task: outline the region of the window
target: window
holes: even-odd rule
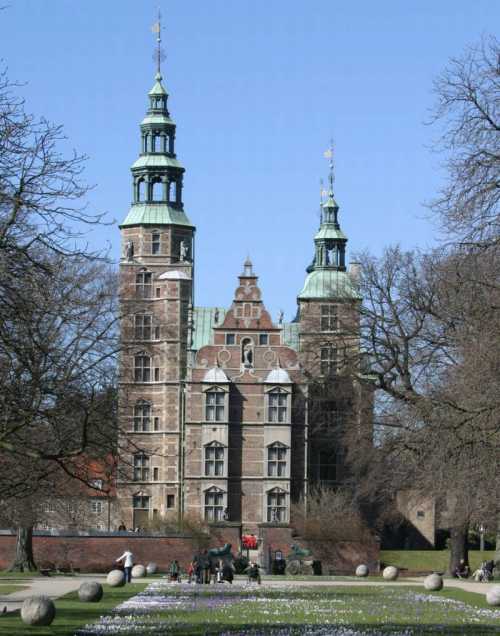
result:
[[[418,510],[416,514],[417,519],[424,519],[425,517],[425,512],[421,510]]]
[[[287,422],[287,409],[288,395],[283,389],[275,389],[268,394],[268,422]]]
[[[55,506],[53,502],[45,502],[43,505],[43,511],[46,513],[51,513],[55,512]]]
[[[147,402],[143,401],[139,401],[134,407],[134,432],[146,432],[150,430],[151,405]]]
[[[136,296],[140,298],[151,298],[152,292],[152,272],[142,271],[136,274]]]
[[[160,253],[160,234],[156,232],[154,232],[153,234],[152,232],[151,243],[151,252],[154,256]]]
[[[219,521],[223,520],[224,508],[224,491],[214,487],[205,492],[205,519],[208,521]]]
[[[160,421],[159,417],[155,416],[154,419],[154,431],[159,431],[160,429]]]
[[[91,501],[91,512],[95,514],[101,514],[103,509],[101,501]]]
[[[234,333],[230,333],[225,335],[225,341],[226,345],[234,345],[236,340],[235,339],[235,335]]]
[[[156,298],[160,298],[161,296],[161,288],[158,288],[157,286],[156,291]]]
[[[268,447],[268,477],[286,477],[286,459],[287,449],[282,443],[276,443]]]
[[[137,184],[137,202],[141,202],[145,201],[145,189],[146,191],[145,185],[145,181],[144,179],[140,179]]]
[[[332,375],[336,374],[337,370],[337,349],[334,347],[323,347],[320,351],[320,369],[321,375]]]
[[[205,417],[206,421],[215,421],[217,422],[224,421],[225,417],[225,393],[221,390],[214,389],[206,393],[206,410]]]
[[[150,382],[151,378],[151,358],[145,353],[140,353],[134,357],[134,378],[136,382]]]
[[[321,305],[321,331],[334,331],[338,329],[338,314],[336,305],[329,304],[327,305]]]
[[[224,472],[224,446],[219,443],[215,442],[205,447],[205,476],[222,476]]]
[[[264,346],[268,345],[268,339],[269,341],[268,334],[259,334],[259,345]]]
[[[147,455],[140,453],[134,455],[133,460],[133,481],[149,481],[149,467],[150,459]]]
[[[133,508],[136,509],[149,509],[150,499],[151,498],[148,496],[137,495],[133,497]]]
[[[154,338],[155,340],[159,340],[160,338],[160,328],[159,326],[155,326],[154,331]]]
[[[154,379],[157,383],[160,379],[160,370],[159,368],[155,368],[154,371]]]
[[[171,494],[167,494],[166,503],[166,508],[169,509],[173,509],[175,506],[175,495]]]
[[[100,490],[102,490],[103,486],[103,480],[101,479],[93,479],[89,481],[89,485],[94,488]]]
[[[152,316],[145,314],[139,314],[134,316],[134,335],[136,340],[151,340],[152,326]]]
[[[337,481],[337,453],[333,450],[318,450],[318,462],[317,473],[321,482],[327,485]]]
[[[158,481],[159,479],[159,469],[158,467],[154,467],[153,470],[153,479],[154,481]]]
[[[175,181],[171,181],[170,183],[169,181],[169,196],[168,198],[169,202],[176,202],[177,200],[177,184]]]
[[[287,515],[286,498],[286,492],[277,488],[276,489],[269,491],[267,497],[267,521],[270,523],[281,523],[286,522]]]

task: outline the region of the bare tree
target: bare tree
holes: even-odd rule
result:
[[[436,149],[445,155],[445,166],[448,172],[448,179],[440,194],[432,204],[432,209],[439,214],[444,228],[459,240],[480,245],[498,244],[500,233],[499,213],[500,181],[500,45],[494,36],[485,37],[478,45],[470,46],[462,57],[454,58],[435,82],[434,86],[437,102],[432,114],[432,124],[443,124],[443,131],[436,145]]]

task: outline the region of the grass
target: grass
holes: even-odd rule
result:
[[[334,585],[322,589],[307,587],[284,589],[257,587],[238,589],[227,587],[199,587],[158,585],[145,593],[153,603],[156,595],[163,606],[154,608],[147,606],[140,599],[132,599],[136,606],[127,608],[122,624],[135,628],[133,634],[166,634],[176,636],[224,635],[249,634],[256,635],[318,633],[322,630],[324,635],[353,636],[373,634],[373,629],[377,628],[377,634],[410,635],[424,636],[437,634],[479,636],[500,633],[500,611],[495,613],[487,605],[483,596],[454,589],[448,589],[432,594],[419,587],[384,586],[338,587]],[[126,630],[112,633],[126,634]]]
[[[120,588],[112,588],[103,584],[104,594],[102,601],[98,603],[83,603],[78,600],[77,592],[73,592],[55,601],[56,609],[56,618],[50,627],[28,627],[21,620],[19,613],[9,614],[0,617],[0,636],[26,636],[30,635],[47,636],[72,636],[78,628],[88,623],[96,622],[104,614],[108,614],[117,605],[146,588],[147,583],[136,583]]]
[[[0,599],[4,596],[12,593],[24,590],[29,588],[29,586],[23,585],[18,585],[14,583],[0,583]],[[8,599],[3,599],[6,600]]]
[[[409,570],[426,572],[431,571],[438,571],[442,572],[446,571],[449,561],[449,550],[382,550],[380,553],[380,561],[387,565],[392,565]],[[492,559],[494,559],[495,551],[476,551],[469,551],[469,556],[470,566],[473,571],[479,567],[482,561]]]

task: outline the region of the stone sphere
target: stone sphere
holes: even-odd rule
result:
[[[111,570],[107,576],[106,583],[111,587],[120,587],[125,585],[125,573],[121,570]]]
[[[39,626],[47,626],[51,624],[55,617],[56,611],[54,603],[49,597],[41,595],[42,596],[31,596],[24,600],[21,609],[21,618],[24,623],[28,625]]]
[[[500,585],[494,585],[486,594],[486,600],[489,605],[496,606],[500,606]]]
[[[393,581],[397,579],[399,574],[398,568],[397,568],[393,566],[387,566],[383,571],[382,575],[384,579],[389,581]]]
[[[148,575],[155,574],[158,570],[157,564],[153,562],[149,562],[146,567],[146,571]]]
[[[138,564],[138,565],[133,566],[131,573],[132,578],[142,578],[146,576],[146,569],[144,565],[142,565]]]
[[[433,591],[440,591],[443,587],[443,578],[438,574],[434,573],[427,576],[424,580],[424,586],[426,590]]]
[[[355,573],[357,577],[364,577],[368,576],[369,572],[369,568],[365,564],[361,564],[357,566]]]
[[[102,599],[103,593],[103,589],[101,584],[97,582],[85,582],[80,585],[78,594],[80,601],[87,602],[98,602]]]

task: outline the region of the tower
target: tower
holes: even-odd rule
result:
[[[128,447],[127,456],[122,459],[118,480],[118,495],[122,519],[128,527],[143,527],[157,516],[171,516],[174,520],[180,512],[182,425],[188,348],[191,337],[190,327],[193,299],[194,237],[195,229],[185,213],[183,203],[183,185],[184,169],[176,157],[176,127],[168,111],[168,94],[163,84],[160,66],[160,26],[158,22],[158,62],[154,85],[148,94],[149,108],[140,125],[140,151],[138,159],[132,165],[132,203],[128,214],[120,226],[122,238],[122,256],[120,264],[121,347],[119,390],[119,416],[122,445]]]
[[[348,427],[359,424],[363,418],[363,404],[362,389],[353,378],[359,361],[359,313],[361,298],[357,289],[354,263],[349,273],[346,267],[346,250],[347,238],[341,229],[339,221],[339,207],[334,197],[333,152],[332,148],[324,154],[330,159],[329,187],[326,199],[320,206],[320,226],[314,238],[314,255],[312,263],[307,269],[307,275],[303,288],[298,296],[298,330],[300,361],[308,382],[309,405],[308,418],[309,449],[308,454],[308,481],[311,486],[335,486],[342,481],[344,476],[342,438]]]

